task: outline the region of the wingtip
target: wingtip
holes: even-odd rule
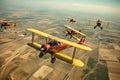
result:
[[[80,67],[83,67],[84,65],[85,64],[81,61],[76,59],[74,59],[72,65]]]
[[[88,51],[92,51],[92,48],[89,48]]]

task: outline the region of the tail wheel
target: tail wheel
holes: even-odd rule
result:
[[[43,56],[44,55],[42,51],[39,55],[40,58],[43,57]]]
[[[56,60],[56,58],[51,58],[51,63],[54,63]]]

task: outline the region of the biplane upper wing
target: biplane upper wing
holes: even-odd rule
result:
[[[74,31],[83,36],[87,36],[83,33],[78,31],[67,25],[64,25],[65,27],[69,29]]]
[[[60,42],[61,42],[70,46],[71,46],[84,50],[89,51],[93,50],[91,48],[86,46],[82,45],[72,42],[59,38],[51,35],[38,30],[30,28],[27,29],[27,30],[34,33],[47,38]]]

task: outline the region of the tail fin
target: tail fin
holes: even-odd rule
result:
[[[90,46],[86,43],[85,42],[85,38],[87,37],[83,36],[78,43],[79,44],[85,45],[86,46]]]

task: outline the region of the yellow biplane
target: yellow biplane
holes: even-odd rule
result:
[[[50,53],[51,55],[51,63],[54,63],[56,59],[57,58],[71,64],[75,66],[79,66],[80,67],[84,66],[84,63],[80,60],[74,58],[75,56],[76,48],[83,49],[81,50],[91,51],[92,49],[86,46],[82,45],[78,43],[71,42],[57,37],[51,35],[35,29],[29,28],[27,30],[32,33],[32,42],[29,44],[33,44],[31,45],[38,47],[40,51],[39,57],[43,57],[43,55],[47,54],[45,53]],[[72,57],[69,56],[59,52],[65,49],[70,47],[74,47],[74,49]],[[44,44],[39,44],[40,35],[41,36],[46,38],[46,43]],[[37,42],[35,42],[34,37],[34,35],[38,35],[38,39]]]
[[[113,22],[109,21],[101,20],[97,19],[99,20],[88,20],[88,24],[86,25],[90,26],[94,26],[94,30],[96,27],[99,27],[102,31],[103,27],[111,28],[111,25],[109,25]]]
[[[79,44],[87,46],[89,45],[86,43],[85,44],[86,35],[85,34],[80,31],[82,30],[79,30],[79,31],[67,25],[65,25],[63,26],[67,29],[63,32],[66,34],[67,37],[69,34],[70,38],[73,38],[77,40],[78,42],[79,40]],[[80,35],[82,37],[80,38],[75,35]]]
[[[70,24],[71,23],[75,23],[77,21],[72,18],[68,18],[67,22],[68,20]]]
[[[64,26],[66,29],[67,30],[63,32],[67,34],[65,35],[70,35],[71,38],[73,35],[81,34],[79,35],[83,36],[87,36],[85,34],[80,31],[82,30],[77,31],[79,30],[76,30],[73,28],[67,25],[64,25]]]
[[[15,25],[17,24],[12,21],[7,21],[4,19],[0,19],[1,28],[8,29],[6,28],[14,27],[17,26]]]

